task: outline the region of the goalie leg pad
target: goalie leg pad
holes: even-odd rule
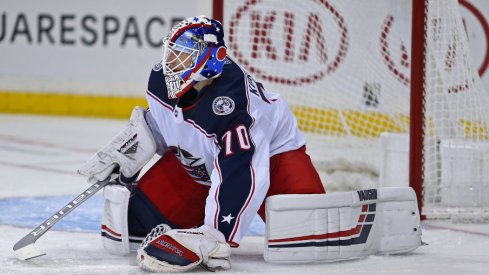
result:
[[[421,245],[421,238],[420,221],[415,193],[411,188],[381,188],[374,189],[314,195],[281,195],[269,197],[267,201],[266,241],[264,257],[266,261],[274,263],[300,263],[337,261],[363,257],[374,254],[394,254],[412,251]]]
[[[103,247],[112,254],[121,255],[125,255],[131,252],[129,239],[127,217],[130,193],[128,189],[120,185],[109,185],[104,188],[103,194],[105,199],[104,212],[102,222],[101,231]]]

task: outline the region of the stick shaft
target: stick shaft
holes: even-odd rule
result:
[[[20,240],[14,245],[13,250],[16,251],[22,248],[35,242],[45,233],[60,220],[101,189],[110,183],[110,177],[102,181],[95,183],[62,208]]]

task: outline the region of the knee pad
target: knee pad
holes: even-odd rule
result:
[[[119,255],[125,255],[131,252],[129,238],[127,217],[128,213],[128,207],[130,195],[130,191],[126,187],[119,185],[109,185],[104,188],[103,194],[105,199],[104,211],[101,228],[102,242],[104,247],[109,253]],[[137,251],[137,247],[132,250]]]

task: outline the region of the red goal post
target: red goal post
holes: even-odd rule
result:
[[[289,103],[308,139],[308,148],[328,191],[377,186],[395,186],[410,185],[415,189],[422,212],[433,218],[489,219],[489,171],[489,130],[489,98],[473,65],[457,0],[366,0],[362,1],[344,0],[213,0],[213,17],[223,22],[229,54],[270,90],[281,93]],[[464,0],[460,0],[461,4],[470,5]]]
[[[425,219],[422,209],[423,205],[423,153],[424,119],[424,94],[425,72],[424,67],[425,45],[425,23],[427,7],[425,1],[419,1],[413,0],[412,35],[411,66],[410,99],[410,131],[409,135],[410,139],[409,154],[409,185],[415,190],[418,202],[419,210],[422,219]]]

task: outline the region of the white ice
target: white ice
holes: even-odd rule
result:
[[[0,115],[0,200],[7,200],[15,198],[32,198],[42,196],[75,196],[88,187],[83,177],[76,175],[75,171],[95,151],[107,142],[127,123],[123,120],[114,120],[27,116]],[[394,256],[372,256],[362,259],[334,263],[299,265],[277,265],[266,263],[263,259],[263,237],[245,237],[240,248],[233,250],[231,270],[217,272],[228,274],[403,274],[489,274],[489,224],[452,224],[446,221],[423,223],[423,239],[428,245],[421,247],[411,254]],[[48,254],[28,261],[17,260],[12,250],[14,244],[34,228],[11,226],[12,220],[4,214],[0,218],[0,274],[146,274],[137,267],[134,255],[123,257],[110,255],[103,250],[98,233],[55,230],[49,231],[36,242],[36,247]],[[26,209],[19,207],[11,210],[12,217],[38,213],[44,209]],[[191,273],[207,273],[202,270],[197,270]],[[81,207],[73,212],[85,210]],[[50,213],[40,221],[49,217]]]

